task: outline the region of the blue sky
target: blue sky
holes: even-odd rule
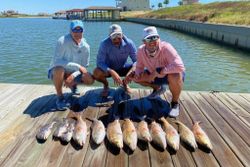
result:
[[[0,0],[0,12],[7,10],[14,10],[19,12],[20,13],[32,14],[36,14],[40,12],[53,13],[60,10],[64,10],[76,8],[83,8],[91,6],[115,6],[115,0]],[[169,0],[170,2],[168,6],[177,6],[179,0]],[[156,7],[159,2],[163,2],[163,0],[151,0],[151,5],[155,5]],[[216,1],[225,1],[223,0],[200,0],[201,3],[208,3]]]

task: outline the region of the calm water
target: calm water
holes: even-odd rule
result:
[[[57,39],[69,31],[69,21],[62,20],[42,19],[0,19],[0,83],[22,83],[45,84],[51,84],[51,81],[47,79],[47,69],[54,52],[54,49]],[[250,53],[244,52],[234,49],[209,42],[174,31],[158,28],[162,40],[169,41],[177,50],[181,56],[185,64],[186,70],[185,90],[191,90],[206,91],[215,90],[231,92],[250,92]],[[100,41],[106,37],[108,33],[108,28],[111,22],[85,22],[86,35],[85,36],[91,47],[91,57],[89,70],[91,71],[95,68],[96,62],[96,56]],[[138,24],[124,22],[120,22],[125,34],[133,40],[138,48],[141,43],[141,39],[142,29],[146,26]],[[96,81],[95,86],[102,86]],[[132,87],[140,87],[133,83]]]

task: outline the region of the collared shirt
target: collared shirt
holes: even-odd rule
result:
[[[70,34],[63,36],[58,39],[56,47],[54,56],[51,61],[49,70],[50,70],[54,67],[59,66],[61,66],[68,69],[68,68],[73,67],[71,68],[77,68],[73,66],[75,65],[73,64],[78,64],[84,67],[86,67],[89,65],[90,53],[90,48],[88,44],[84,38],[82,38],[81,42],[78,46],[73,40],[71,34]],[[71,70],[74,71],[73,69]]]
[[[141,73],[146,69],[151,73],[155,71],[156,71],[157,68],[161,68],[164,70],[160,73],[162,74],[179,73],[185,71],[185,68],[182,59],[172,45],[166,42],[162,41],[160,41],[158,50],[156,52],[154,57],[149,56],[147,52],[144,44],[139,47],[137,55],[136,72],[137,75]]]
[[[100,45],[97,57],[97,67],[101,68],[103,71],[107,72],[108,68],[110,68],[114,70],[118,70],[123,68],[125,66],[128,58],[129,56],[134,64],[136,61],[136,49],[135,45],[132,40],[129,39],[125,36],[124,35],[120,46],[118,47],[112,44],[112,40],[109,37],[103,40]]]

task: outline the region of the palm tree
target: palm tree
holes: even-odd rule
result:
[[[162,3],[158,3],[158,8],[162,8],[163,7]]]
[[[164,3],[166,7],[169,3],[169,0],[164,0],[163,5]]]

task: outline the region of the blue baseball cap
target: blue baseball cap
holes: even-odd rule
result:
[[[72,22],[71,20],[70,29],[72,30],[76,28],[76,27],[80,27],[84,30],[83,26],[83,22],[79,20],[73,20]]]

